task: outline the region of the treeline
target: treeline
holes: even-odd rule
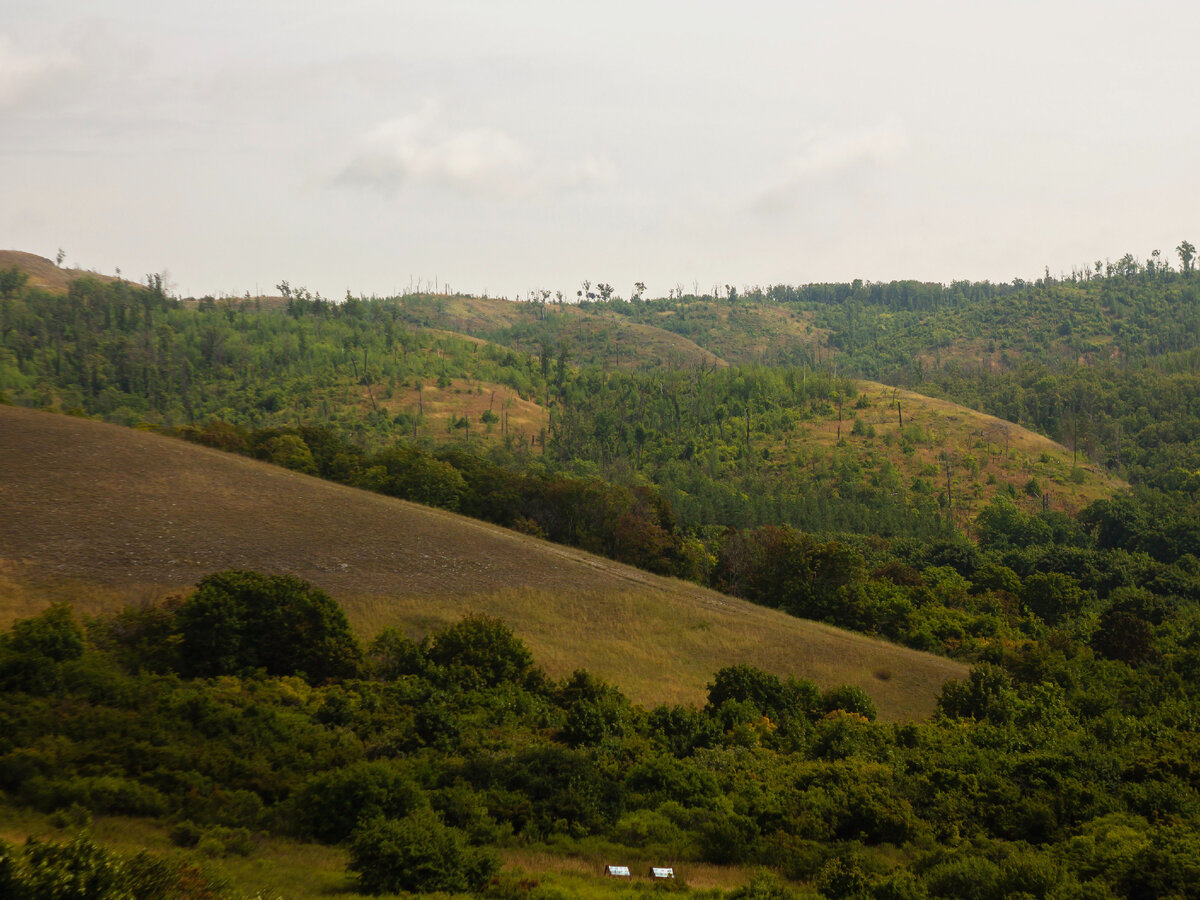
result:
[[[927,377],[922,387],[929,393],[948,397],[996,416],[1026,424],[1077,450],[1080,459],[1089,460],[1124,474],[1131,482],[1165,490],[1194,489],[1192,476],[1200,467],[1200,350],[1165,356],[1150,364],[1131,366],[1106,364],[1084,367],[1056,368],[1031,363],[1014,372],[986,374],[964,372],[953,366]]]
[[[337,482],[452,511],[601,555],[660,574],[703,575],[703,547],[683,541],[668,503],[652,486],[612,484],[595,478],[587,479],[505,467],[456,445],[430,450],[404,442],[370,454],[323,425],[247,430],[221,421],[202,427],[186,426],[169,431],[187,440],[260,459]]]
[[[976,544],[948,531],[928,539],[803,532],[787,525],[715,528],[688,535],[677,526],[670,503],[650,487],[616,485],[597,480],[515,471],[454,446],[431,452],[408,445],[368,454],[322,427],[244,431],[223,422],[177,431],[181,437],[352,485],[455,511],[586,550],[660,574],[673,575],[795,615],[886,638],[919,649],[971,659],[983,658],[993,645],[1045,638],[1049,629],[1067,629],[1096,652],[1131,663],[1146,657],[1151,631],[1200,600],[1200,506],[1174,504],[1147,490],[1095,503],[1075,519],[1059,512],[1027,512],[1003,494],[981,511],[976,524]],[[1109,641],[1110,623],[1125,620],[1123,643]]]
[[[850,434],[861,411],[852,384],[827,368],[750,366],[629,371],[573,367],[579,350],[552,323],[580,316],[542,315],[530,303],[519,350],[411,329],[411,320],[438,322],[437,298],[328,301],[288,287],[285,305],[206,298],[189,307],[150,286],[83,278],[62,298],[14,283],[0,296],[0,394],[15,402],[73,411],[127,424],[189,425],[219,419],[249,429],[321,424],[370,453],[405,442],[499,444],[501,465],[627,484],[654,483],[687,535],[709,528],[786,524],[807,532],[843,531],[929,538],[946,529],[944,499],[925,476],[902,475],[896,462],[922,441],[920,428],[885,436],[880,445],[794,446],[790,435],[806,422],[843,418]],[[1200,330],[1195,275],[1157,269],[1071,281],[1042,281],[933,312],[894,310],[869,296],[821,305],[826,342],[838,347],[837,371],[886,376],[1040,430],[1077,450],[1078,457],[1124,473],[1134,482],[1169,487],[1200,467],[1193,418],[1197,350],[1181,350],[1135,364],[1136,354],[1194,345]],[[487,384],[540,403],[550,416],[549,428],[509,429],[503,403],[476,421],[457,411],[434,427],[424,411],[422,388],[437,384],[470,395]],[[743,297],[705,326],[753,343],[760,320],[734,312],[754,305]],[[644,301],[646,321],[667,328],[695,318],[687,309],[714,306],[685,298],[669,300],[679,311],[662,316]],[[1044,339],[1064,348],[1055,363],[1030,363],[1022,355]],[[992,345],[993,362],[962,363],[963,348],[987,354]],[[953,357],[935,364],[943,348]]]
[[[547,454],[563,468],[588,464],[607,478],[620,481],[643,477],[660,486],[686,531],[696,531],[708,526],[741,528],[783,523],[807,531],[834,531],[927,537],[945,533],[943,513],[931,491],[923,492],[901,476],[883,447],[870,454],[843,443],[829,448],[792,443],[798,425],[844,417],[843,437],[868,434],[858,415],[870,405],[850,380],[819,370],[746,366],[694,371],[606,372],[593,368],[572,373],[561,388],[551,421]],[[897,450],[909,450],[924,435],[920,428],[901,434]]]
[[[430,429],[418,410],[387,411],[393,394],[427,385],[449,386],[452,379],[503,385],[522,398],[544,397],[547,382],[534,356],[449,335],[415,332],[403,322],[396,302],[354,299],[335,304],[290,288],[286,308],[256,300],[204,298],[188,305],[163,293],[161,283],[147,287],[84,277],[71,282],[66,297],[23,286],[0,296],[0,392],[13,402],[78,411],[130,426],[143,422],[171,426],[218,418],[248,427],[320,421],[373,446]]]
[[[1200,744],[1195,739],[1200,662],[1195,604],[1166,612],[1150,632],[1151,652],[1131,665],[1093,653],[1066,628],[1026,641],[995,641],[969,678],[946,686],[933,722],[878,725],[871,701],[857,688],[828,689],[737,665],[715,673],[704,705],[642,708],[585,671],[556,682],[536,667],[526,647],[500,622],[474,616],[418,641],[389,630],[361,648],[332,600],[300,581],[244,571],[206,577],[191,596],[79,625],[64,606],[16,624],[0,642],[0,786],[8,802],[49,813],[67,829],[99,813],[150,817],[168,824],[173,842],[213,857],[256,854],[263,835],[280,834],[346,845],[361,890],[443,891],[546,898],[553,892],[497,874],[496,849],[520,846],[560,853],[765,865],[810,896],[832,898],[1093,898],[1196,897],[1200,878]],[[945,565],[891,572],[897,583],[920,578],[940,605]],[[787,883],[762,875],[755,888],[786,898]],[[9,879],[28,877],[27,862],[1,869]],[[1005,581],[996,570],[967,586]],[[274,656],[271,644],[286,644],[295,654]],[[70,872],[72,855],[64,850],[58,865]],[[1008,588],[986,587],[995,599]]]

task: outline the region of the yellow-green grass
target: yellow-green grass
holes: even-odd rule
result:
[[[725,366],[724,360],[685,337],[650,324],[635,322],[622,315],[599,313],[572,305],[547,304],[543,310],[539,305],[501,299],[457,296],[437,298],[438,307],[433,332],[473,335],[486,334],[535,321],[554,320],[555,332],[571,345],[573,363],[617,364],[628,367],[666,363],[685,365]]]
[[[722,301],[711,301],[689,301],[684,310],[665,309],[658,312],[652,320],[664,327],[673,318],[684,317],[694,325],[701,325],[709,331],[704,339],[706,348],[731,363],[750,363],[777,358],[779,352],[804,348],[816,355],[835,355],[835,350],[824,348],[830,331],[814,326],[811,313],[772,303],[745,303],[734,306]]]
[[[797,422],[791,432],[768,448],[777,467],[790,467],[837,453],[853,454],[869,473],[886,459],[901,476],[901,489],[909,491],[915,479],[925,479],[934,494],[945,494],[947,461],[956,525],[970,529],[976,516],[996,494],[1011,484],[1016,493],[1015,502],[1031,511],[1043,508],[1043,499],[1024,490],[1032,478],[1046,497],[1045,508],[1071,513],[1128,485],[1066,447],[1018,425],[950,402],[870,381],[858,381],[855,387],[870,405],[856,409],[856,395],[845,399],[839,421],[835,402],[824,415]],[[874,432],[874,436],[852,434],[856,417]]]
[[[343,848],[259,834],[251,854],[211,856],[174,846],[169,837],[169,825],[159,821],[117,816],[97,816],[82,828],[92,841],[109,850],[128,856],[144,851],[161,858],[184,860],[221,879],[239,896],[305,900],[335,896],[344,900],[359,900],[368,896],[356,892],[353,873],[348,871],[348,852]],[[526,848],[501,848],[499,878],[531,882],[558,888],[570,896],[613,898],[644,896],[652,865],[673,867],[679,882],[693,889],[732,889],[747,882],[751,872],[743,868],[638,856],[626,853],[571,855]],[[0,839],[19,847],[28,838],[61,843],[70,840],[82,830],[77,826],[57,827],[49,816],[0,804]],[[618,879],[604,877],[605,865],[629,865],[632,878]]]
[[[159,821],[117,816],[96,816],[84,829],[91,839],[104,848],[125,855],[131,855],[144,851],[161,858],[185,860],[224,881],[240,896],[280,897],[289,900],[335,896],[348,900],[367,897],[354,891],[353,875],[347,871],[348,854],[343,848],[260,835],[250,856],[228,855],[210,857],[196,850],[184,850],[173,845],[169,837],[169,826]],[[14,845],[22,845],[27,837],[56,842],[68,841],[81,831],[76,826],[56,827],[48,816],[0,805],[0,838]]]
[[[746,662],[776,673],[810,678],[823,686],[859,684],[873,697],[884,721],[912,720],[931,714],[941,685],[966,673],[961,664],[769,610],[708,590],[470,519],[312,478],[266,464],[149,433],[66,416],[0,405],[0,456],[6,471],[0,483],[0,625],[34,613],[56,599],[70,600],[93,614],[187,588],[209,572],[236,567],[297,575],[325,589],[341,602],[359,633],[368,639],[388,624],[419,634],[473,611],[498,616],[528,643],[538,663],[557,677],[582,667],[614,682],[639,703],[702,702],[711,675],[722,666]]]
[[[358,408],[365,415],[373,407],[386,410],[391,416],[404,412],[419,417],[419,435],[440,441],[461,440],[467,436],[471,441],[495,442],[503,439],[505,432],[515,437],[519,435],[527,440],[550,424],[546,407],[530,399],[522,397],[509,386],[479,380],[455,378],[450,380],[445,389],[432,384],[423,384],[419,389],[410,382],[398,381],[361,387]],[[469,436],[466,429],[454,427],[454,423],[465,416],[469,421]],[[481,417],[490,410],[498,419],[489,426]]]

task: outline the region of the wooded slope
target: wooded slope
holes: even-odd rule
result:
[[[417,634],[474,610],[500,616],[527,642],[541,664],[558,677],[580,666],[617,683],[641,703],[701,701],[706,683],[720,667],[744,661],[774,672],[811,678],[820,684],[857,683],[872,695],[883,719],[904,720],[929,714],[941,684],[966,672],[961,664],[791,617],[704,589],[448,513],[334,484],[261,463],[152,434],[70,417],[0,405],[0,577],[0,621],[6,623],[56,598],[72,599],[97,612],[131,596],[146,597],[186,588],[208,572],[235,567],[294,574],[327,590],[343,603],[356,627],[368,638],[389,623]]]

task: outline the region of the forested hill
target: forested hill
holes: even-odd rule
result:
[[[210,571],[238,567],[297,575],[329,591],[343,606],[361,635],[370,638],[387,626],[418,634],[470,612],[501,616],[528,641],[543,665],[560,678],[582,666],[615,682],[644,704],[700,701],[706,678],[723,665],[749,663],[780,674],[810,677],[828,688],[849,681],[867,689],[887,720],[928,716],[941,683],[965,672],[960,664],[799,619],[704,589],[438,509],[410,504],[165,437],[64,416],[0,406],[0,458],[5,461],[5,482],[0,488],[0,627],[39,608],[45,600],[67,595],[90,614],[114,612],[133,589],[152,599],[189,587]]]
[[[347,892],[346,866],[362,891],[473,891],[489,898],[640,895],[648,885],[590,877],[604,862],[678,863],[674,892],[716,898],[755,866],[771,867],[726,900],[803,896],[833,900],[1200,897],[1200,398],[1196,277],[1187,251],[1177,272],[1156,257],[1015,285],[836,284],[625,301],[611,293],[562,306],[541,295],[482,322],[493,301],[430,297],[329,301],[283,284],[280,300],[173,299],[161,285],[79,278],[58,294],[0,267],[0,392],[9,403],[75,414],[4,408],[0,439],[36,417],[60,430],[191,458],[195,465],[152,465],[119,452],[106,475],[99,452],[76,461],[72,439],[19,437],[0,457],[17,461],[0,481],[0,539],[46,569],[61,561],[28,523],[54,524],[64,553],[103,550],[124,596],[96,595],[96,583],[31,578],[20,560],[0,561],[0,592],[39,610],[55,597],[129,609],[79,625],[77,612],[54,605],[0,637],[0,834],[17,839],[87,823],[141,833],[238,874],[239,890],[275,895],[281,872],[259,862],[289,836],[307,838],[291,896]],[[442,511],[399,506],[394,498],[418,500],[508,526],[462,525],[512,572],[519,547],[585,566],[583,555],[532,541],[538,535],[641,566],[626,582],[659,583],[643,570],[680,576],[670,590],[708,603],[659,605],[636,591],[572,596],[569,585],[480,597],[529,637],[548,676],[501,622],[468,616],[461,597],[340,597],[364,636],[397,619],[412,633],[385,632],[363,648],[331,599],[308,584],[241,570],[206,575],[188,595],[147,605],[141,575],[290,557],[331,586],[372,555],[433,584],[463,535],[398,546]],[[809,662],[799,617],[878,636],[974,666],[942,689],[929,721],[886,725],[862,690],[776,677]],[[0,884],[26,890],[89,865],[131,885],[172,875],[141,856],[113,858],[82,838],[69,845],[0,846]],[[637,707],[619,687],[573,667],[606,644],[610,679],[676,681],[685,662],[705,705]],[[726,615],[779,626],[764,636],[787,666],[707,666],[738,648]],[[262,520],[235,502],[254,492],[223,486],[224,514],[208,498],[220,472],[252,473],[272,512]],[[720,360],[670,358],[624,338],[669,330]],[[322,528],[332,496],[387,514]],[[913,670],[869,667],[872,690],[900,684]],[[98,417],[208,445],[208,449],[83,418]],[[299,632],[284,655],[266,635],[283,624]],[[1005,423],[949,403],[952,396],[1008,417]],[[205,525],[237,525],[225,540],[206,544]],[[170,511],[194,476],[187,520]],[[323,555],[339,527],[349,559]],[[302,523],[310,538],[279,546]],[[73,484],[73,506],[53,501]]]
[[[1085,455],[949,405],[837,375],[829,358],[833,336],[805,324],[783,304],[738,298],[675,300],[692,320],[712,319],[708,333],[745,360],[763,354],[745,348],[796,347],[800,365],[775,366],[745,361],[731,367],[690,341],[687,353],[668,329],[674,316],[649,315],[660,301],[565,304],[421,296],[333,303],[283,283],[280,298],[174,300],[153,279],[148,286],[81,278],[59,295],[21,283],[19,269],[9,269],[0,312],[0,389],[12,402],[79,412],[124,424],[182,425],[220,420],[245,429],[320,424],[371,452],[399,441],[471,447],[509,468],[556,471],[628,484],[648,481],[662,489],[684,530],[786,523],[805,530],[924,535],[969,528],[976,514],[999,493],[1029,507],[1069,512],[1112,492],[1116,482]]]

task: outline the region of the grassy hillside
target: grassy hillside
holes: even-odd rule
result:
[[[115,276],[109,276],[70,267],[60,267],[50,260],[32,253],[16,250],[0,250],[0,269],[16,267],[28,275],[28,285],[53,293],[62,294],[66,293],[70,282],[81,277],[91,277],[106,282],[114,282],[118,280]]]
[[[4,547],[0,623],[24,616],[56,599],[69,599],[89,612],[111,611],[127,593],[146,598],[184,589],[209,572],[234,566],[294,574],[327,590],[342,602],[357,629],[366,637],[391,624],[420,635],[471,610],[496,615],[510,623],[552,675],[561,676],[581,666],[618,684],[640,703],[699,701],[714,670],[743,661],[776,673],[794,673],[827,685],[852,682],[869,691],[886,720],[926,716],[942,683],[966,672],[956,663],[795,618],[703,589],[441,511],[393,500],[148,433],[10,407],[0,407],[0,457],[9,462],[0,491],[0,547]]]
[[[503,299],[459,296],[415,295],[398,299],[402,317],[410,325],[426,329],[438,329],[483,338],[514,349],[557,354],[565,345],[572,364],[630,368],[665,366],[723,366],[727,362],[717,354],[672,329],[662,328],[657,320],[637,321],[629,316],[584,305],[532,302],[515,302]]]
[[[869,381],[856,381],[856,389],[870,404],[861,410],[844,411],[841,432],[851,446],[857,446],[864,457],[883,455],[910,485],[921,479],[933,492],[944,493],[948,466],[951,478],[951,497],[958,525],[969,529],[975,515],[999,493],[1009,494],[1028,509],[1045,508],[1073,513],[1095,500],[1110,496],[1127,485],[1120,479],[1060,443],[1015,424],[945,400]],[[838,423],[834,417],[801,426],[801,441],[817,447],[834,447],[837,441]],[[855,417],[870,431],[862,436],[853,434]]]
[[[353,878],[347,871],[347,849],[281,837],[259,835],[250,857],[231,854],[215,859],[194,851],[188,857],[231,883],[244,896],[280,896],[289,900],[336,897],[347,900],[371,897],[356,890]],[[567,855],[511,846],[500,853],[506,880],[543,885],[559,892],[550,896],[617,898],[641,898],[652,884],[646,873],[651,865],[659,865],[664,861],[651,853],[646,859],[632,859],[628,852],[597,851],[586,855]],[[170,828],[162,823],[122,816],[97,816],[88,830],[105,849],[131,855],[145,849],[160,857],[171,858],[183,855],[169,837]],[[673,862],[677,880],[694,891],[731,890],[744,884],[753,872],[753,867],[709,864],[697,861]],[[28,837],[54,842],[69,838],[71,833],[48,822],[51,817],[0,806],[0,839],[19,847]],[[618,857],[632,868],[629,883],[601,877],[605,864]]]

